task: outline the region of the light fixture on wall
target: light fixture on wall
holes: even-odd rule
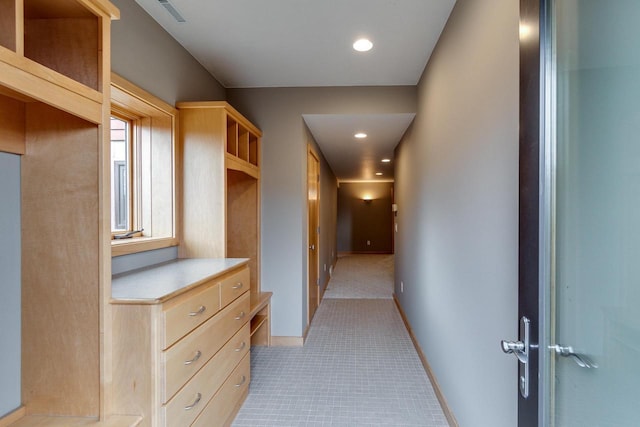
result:
[[[361,132],[354,134],[354,137],[358,139],[363,139],[367,137],[367,134],[362,132]]]
[[[385,158],[380,161],[383,163],[390,163],[391,161],[390,159],[386,158]]]
[[[363,196],[363,199],[362,199],[365,204],[370,204],[372,201],[372,196],[367,194],[368,195]]]

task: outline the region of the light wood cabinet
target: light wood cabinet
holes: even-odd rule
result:
[[[183,163],[183,182],[182,231],[179,251],[180,258],[221,257],[238,257],[249,258],[251,305],[252,345],[270,345],[270,292],[262,292],[260,281],[260,167],[261,131],[225,101],[207,102],[182,102],[177,104],[180,122],[179,131]],[[224,287],[222,293],[234,292],[230,287]]]
[[[109,120],[110,54],[110,21],[119,17],[119,11],[106,0],[0,0],[0,151],[21,155],[21,215],[22,361],[22,408],[0,421],[0,425],[31,426],[75,425],[112,426],[133,426],[140,417],[110,417],[110,339],[108,299],[110,295],[110,266],[108,210],[108,144],[104,144],[109,126],[101,126]]]
[[[219,260],[183,259],[145,271],[115,276],[113,282],[114,368],[113,387],[115,412],[142,414],[141,426],[158,427],[189,426],[201,415],[210,419],[209,426],[220,425],[236,413],[225,411],[230,408],[239,408],[244,399],[250,378],[248,365],[250,342],[250,301],[249,286],[237,286],[250,278],[246,260],[223,260],[222,267],[211,270]],[[176,274],[175,291],[155,291],[156,278],[172,276],[172,270],[191,271],[196,278],[187,278],[182,274]],[[211,419],[209,405],[217,406],[219,401],[225,401],[224,414]],[[147,288],[149,295],[134,295]],[[246,391],[238,395],[237,388]],[[225,293],[225,287],[234,291]]]

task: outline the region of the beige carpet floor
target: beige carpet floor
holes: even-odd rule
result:
[[[394,255],[362,254],[355,255],[343,255],[339,257],[323,298],[336,299],[393,299],[394,269]]]

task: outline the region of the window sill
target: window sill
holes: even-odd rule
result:
[[[178,245],[178,239],[173,237],[136,237],[131,239],[115,240],[111,240],[111,253],[112,257],[130,254],[157,249],[159,249]]]

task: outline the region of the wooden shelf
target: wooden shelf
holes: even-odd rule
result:
[[[100,82],[100,64],[98,59],[101,48],[101,41],[100,18],[77,1],[59,0],[52,2],[43,2],[39,0],[24,0],[24,56],[48,68],[73,79],[95,90],[102,90]]]
[[[114,416],[102,421],[96,419],[80,417],[57,417],[35,416],[27,416],[8,426],[9,427],[137,427],[141,422],[143,417],[137,416]]]
[[[56,73],[45,67],[26,58],[18,56],[0,45],[0,86],[9,90],[2,90],[6,93],[10,91],[16,94],[16,98],[21,97],[23,101],[35,102],[39,101],[89,121],[95,124],[102,123],[102,108],[103,98],[102,94],[66,76]]]
[[[0,0],[0,10],[3,10],[0,14],[0,45],[15,52],[17,49],[17,23],[18,21],[22,22],[22,18],[18,19],[17,13],[18,9],[15,0]]]
[[[252,292],[250,296],[250,306],[251,308],[250,317],[254,317],[257,313],[268,305],[273,294],[272,292],[266,292],[254,293]]]
[[[228,115],[227,117],[227,140],[226,149],[229,154],[233,156],[237,156],[238,150],[238,126],[236,121]]]
[[[271,346],[270,315],[270,300],[273,292],[261,292],[259,293],[252,293],[250,299],[251,310],[250,314],[251,320],[251,346]]]
[[[252,318],[251,323],[251,336],[253,336],[257,330],[261,327],[268,318],[268,316],[264,315],[257,315]]]
[[[106,0],[58,0],[54,2],[41,0],[0,0],[0,86],[11,89],[36,101],[43,102],[96,124],[101,124],[104,81],[108,78],[103,55],[109,51],[109,26],[103,23],[120,17],[118,10]]]

